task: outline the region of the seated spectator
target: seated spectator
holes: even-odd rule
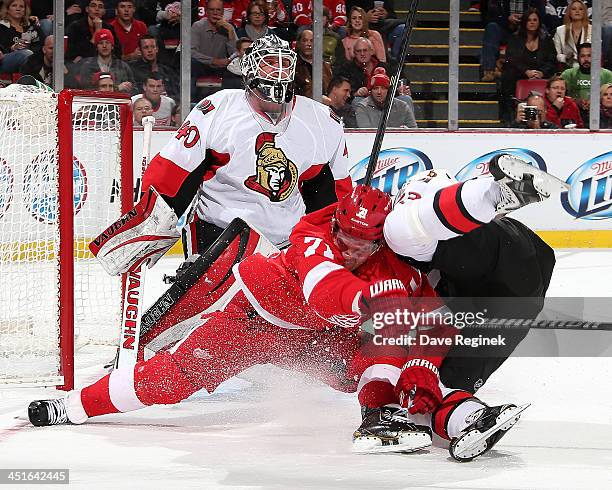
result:
[[[566,95],[566,82],[561,76],[553,76],[547,81],[546,96],[545,100],[547,109],[545,119],[551,122],[561,128],[566,128],[570,129],[577,128],[585,128],[582,120],[579,109],[575,101]]]
[[[383,66],[386,70],[386,66],[375,57],[372,42],[367,38],[360,38],[355,43],[353,47],[353,59],[334,69],[334,75],[342,75],[350,81],[352,90],[352,97],[358,97],[363,98],[369,96],[368,83],[369,79],[374,69],[379,66]]]
[[[543,96],[533,91],[527,98],[525,103],[521,103],[517,105],[516,118],[509,127],[521,129],[558,129],[559,127],[546,119],[546,103]],[[527,107],[531,109],[528,110],[524,109]]]
[[[192,59],[192,101],[195,97],[196,87],[196,81],[199,76],[210,75],[216,75],[223,76],[230,61],[229,57],[236,51],[235,43],[237,39],[234,27],[223,18],[223,0],[208,0],[206,7],[207,18],[198,21],[193,24],[191,29],[192,37],[191,55]]]
[[[94,39],[97,55],[96,56],[83,59],[80,64],[80,74],[79,78],[82,88],[93,88],[94,76],[100,72],[107,72],[112,73],[118,90],[122,92],[132,93],[135,88],[135,83],[132,71],[129,65],[114,55],[113,51],[115,39],[110,31],[106,29],[101,29],[96,32]]]
[[[385,101],[390,85],[390,80],[384,68],[379,67],[374,70],[369,83],[370,95],[365,99],[357,103],[355,110],[358,128],[377,128],[380,122]],[[387,124],[387,128],[417,128],[416,120],[413,112],[408,104],[394,97]]]
[[[322,21],[323,27],[323,60],[332,65],[340,65],[346,62],[346,59],[341,35],[332,28],[333,25],[330,21],[331,18],[329,9],[324,6],[323,9]]]
[[[348,103],[351,96],[351,86],[349,80],[341,76],[335,76],[329,83],[326,94],[323,98],[323,103],[329,106],[331,110],[343,123],[344,127],[349,128],[356,128],[357,124],[354,106]]]
[[[520,24],[522,15],[529,7],[533,7],[537,8],[541,19],[545,15],[543,3],[536,0],[526,0],[522,2],[512,2],[508,0],[486,0],[481,3],[481,10],[483,21],[485,28],[481,53],[481,64],[482,82],[490,82],[494,81],[496,77],[495,70],[500,45],[506,43],[510,35],[516,31]]]
[[[386,62],[386,49],[382,38],[379,32],[369,29],[366,12],[360,7],[352,7],[349,14],[349,22],[346,29],[347,35],[342,41],[344,47],[346,60],[351,60],[353,57],[353,48],[355,43],[359,38],[364,37],[370,39],[374,49],[374,53],[378,60],[382,62]]]
[[[569,4],[564,17],[563,25],[558,27],[553,38],[557,54],[557,60],[567,68],[578,67],[577,45],[591,42],[591,26],[589,23],[587,8],[581,0],[573,0]]]
[[[136,127],[142,127],[142,121],[143,117],[149,116],[153,116],[153,108],[151,103],[148,99],[144,97],[140,97],[132,103],[133,117],[134,115],[133,125]]]
[[[366,19],[370,28],[377,30],[383,37],[389,40],[393,31],[398,27],[403,27],[404,22],[397,18],[394,8],[394,0],[388,0],[380,1],[376,0],[354,0],[348,3],[351,8],[356,6],[362,8],[366,13]]]
[[[81,4],[82,2],[78,0],[65,0],[65,26],[68,26],[74,22],[81,19],[87,15],[84,9]]]
[[[134,18],[135,8],[134,0],[118,0],[116,8],[116,18],[110,22],[113,27],[121,45],[122,57],[123,61],[132,61],[140,58],[139,46],[138,42],[140,37],[148,33],[147,27],[145,23]]]
[[[136,8],[135,17],[145,23],[149,28],[149,33],[157,37],[159,24],[170,17],[174,17],[176,13],[175,9],[166,10],[167,6],[180,0],[136,0]],[[202,12],[204,10],[205,0],[191,0],[191,19],[195,20],[201,17],[198,14],[201,5]]]
[[[78,63],[83,58],[89,58],[97,55],[96,46],[94,40],[96,33],[103,29],[110,31],[114,40],[113,45],[114,55],[121,58],[121,50],[118,38],[112,26],[102,20],[105,11],[104,2],[101,0],[89,0],[85,10],[87,15],[69,25],[66,30],[66,34],[68,38],[68,47],[65,56],[66,60]]]
[[[174,100],[162,94],[165,90],[161,79],[158,75],[153,75],[146,79],[143,88],[143,93],[132,97],[132,103],[143,97],[149,100],[151,103],[155,120],[155,126],[172,126],[172,115],[176,104]]]
[[[113,77],[111,73],[105,72],[101,72],[94,76],[95,83],[94,88],[99,91],[104,92],[114,92],[116,89]]]
[[[133,72],[137,90],[141,90],[145,79],[149,77],[153,74],[157,74],[163,80],[168,96],[178,101],[180,97],[179,78],[178,73],[172,68],[158,61],[158,55],[159,51],[157,41],[153,36],[146,34],[139,38],[138,42],[140,57],[129,64]]]
[[[509,38],[501,78],[501,94],[500,115],[503,122],[509,124],[513,118],[514,107],[513,103],[517,80],[524,79],[544,79],[553,75],[556,67],[556,53],[553,42],[544,29],[537,9],[531,8],[523,14],[518,31]]]
[[[28,58],[26,62],[22,66],[20,72],[24,75],[29,75],[49,86],[53,86],[53,65],[54,35],[46,36],[41,50]],[[76,82],[71,72],[64,65],[64,83],[66,87],[77,87]]]
[[[181,3],[178,1],[174,1],[167,4],[163,10],[165,15],[156,28],[158,42],[160,49],[160,60],[164,63],[176,69],[180,68],[180,60],[178,48],[180,46],[181,30],[181,14],[182,16]]]
[[[298,27],[298,34],[303,30],[311,27],[313,14],[312,9],[312,0],[292,0],[292,20]],[[336,31],[340,30],[347,23],[345,0],[323,0],[323,5],[327,7],[331,15],[331,28]]]
[[[608,83],[602,85],[600,91],[601,95],[600,106],[600,129],[612,129],[612,84]]]
[[[259,2],[261,3],[265,3],[268,13],[268,26],[274,28],[282,28],[286,27],[290,23],[290,19],[284,4],[282,0],[268,0],[265,2]],[[275,34],[282,38],[279,32],[275,32]],[[283,32],[286,32],[285,29],[282,29]]]
[[[312,98],[313,96],[312,70],[313,54],[313,32],[305,28],[298,36],[296,43],[297,59],[295,73],[295,81],[294,85],[296,94]],[[322,66],[322,84],[323,90],[328,84],[332,77],[331,68],[327,62],[323,61]]]
[[[566,82],[567,94],[575,100],[579,108],[584,123],[589,123],[591,74],[592,50],[590,43],[584,43],[578,46],[578,67],[566,69],[561,75]],[[612,83],[612,72],[602,67],[600,75],[600,86],[607,84]]]
[[[239,38],[246,37],[254,41],[270,33],[270,30],[268,26],[269,17],[268,10],[257,1],[251,1],[247,6],[245,26],[237,29],[236,34]]]
[[[245,88],[242,79],[242,73],[240,65],[241,60],[246,50],[253,42],[252,40],[246,37],[236,40],[236,52],[230,56],[231,60],[227,67],[227,73],[224,74],[222,84],[222,88],[226,89],[240,89]]]
[[[0,9],[0,51],[3,56],[0,56],[0,71],[7,72],[18,72],[21,67],[32,54],[41,50],[43,41],[43,34],[36,22],[36,19],[31,17],[29,7],[25,0],[6,0]]]
[[[34,1],[30,1],[31,15],[38,18],[42,34],[43,39],[52,34],[53,32],[54,0],[36,0]]]
[[[604,66],[608,69],[612,69],[612,0],[603,0],[601,4],[602,28],[602,54],[604,58]]]

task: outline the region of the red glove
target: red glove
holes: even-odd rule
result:
[[[403,366],[403,370],[396,385],[395,391],[399,398],[402,406],[408,408],[409,413],[413,414],[420,413],[429,413],[436,409],[442,401],[442,395],[439,385],[439,373],[437,367],[432,363],[424,359],[415,358],[410,360]]]
[[[391,311],[401,307],[409,296],[404,284],[398,279],[385,279],[372,282],[365,286],[359,299],[359,311],[364,318],[370,318],[375,311]]]

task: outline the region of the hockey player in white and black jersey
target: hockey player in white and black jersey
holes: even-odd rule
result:
[[[505,215],[527,204],[538,202],[567,189],[565,183],[510,154],[498,154],[489,163],[491,178],[481,178],[459,183],[442,169],[424,172],[408,181],[396,197],[393,210],[385,224],[385,237],[391,249],[420,270],[429,274],[437,293],[447,298],[454,298],[461,311],[486,312],[488,317],[505,318],[535,318],[542,308],[555,263],[554,251],[528,227]],[[440,379],[446,385],[475,393],[512,353],[527,334],[529,329],[505,329],[503,333],[505,345],[455,346],[449,351],[440,369]],[[473,325],[461,331],[467,337],[492,336],[493,331]],[[520,297],[520,311],[516,308]]]

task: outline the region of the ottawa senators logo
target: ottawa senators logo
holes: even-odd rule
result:
[[[273,202],[278,202],[283,201],[290,196],[298,180],[298,173],[296,165],[286,157],[282,149],[276,147],[274,142],[275,134],[271,133],[261,133],[257,138],[255,147],[255,151],[257,156],[256,165],[256,174],[248,177],[244,182],[245,186],[268,197]]]

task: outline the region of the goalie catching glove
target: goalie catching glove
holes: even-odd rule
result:
[[[91,242],[89,246],[91,252],[99,261],[107,273],[111,275],[117,275],[132,270],[146,262],[150,268],[178,241],[180,234],[177,229],[178,218],[175,213],[153,187],[150,187],[135,207],[110,226]]]

